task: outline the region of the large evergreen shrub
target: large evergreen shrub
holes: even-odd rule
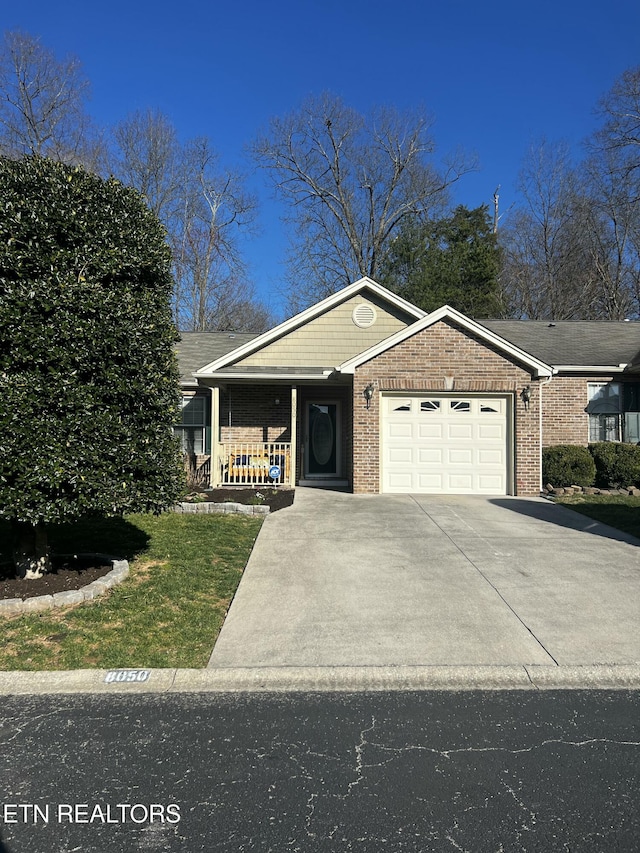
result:
[[[596,470],[593,458],[586,447],[571,445],[557,445],[550,447],[544,448],[542,452],[542,475],[544,484],[550,484],[556,487],[563,487],[573,485],[577,485],[585,487],[593,485],[595,478]]]
[[[10,519],[26,535],[32,555],[38,530],[42,541],[46,523],[74,520],[87,515],[162,510],[178,498],[182,478],[179,453],[171,428],[178,418],[178,375],[173,347],[177,336],[172,322],[170,258],[162,227],[136,191],[84,171],[34,156],[21,160],[0,159],[0,516]]]
[[[640,482],[640,447],[633,444],[610,442],[599,442],[590,445],[589,449],[593,457],[596,468],[596,485],[603,488],[613,488],[631,486],[638,486]]]

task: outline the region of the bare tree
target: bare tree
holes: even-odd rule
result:
[[[598,317],[592,265],[583,225],[584,207],[577,173],[572,166],[568,146],[564,143],[551,143],[543,140],[531,147],[520,175],[519,187],[524,203],[513,211],[506,226],[499,233],[504,250],[505,267],[503,277],[505,296],[511,316],[553,320]]]
[[[634,314],[640,313],[640,65],[626,70],[615,82],[611,89],[600,102],[598,110],[602,123],[587,143],[592,153],[591,164],[592,184],[597,188],[593,197],[606,212],[610,232],[613,228],[618,267],[625,280],[625,290],[633,292]]]
[[[590,262],[593,285],[594,305],[598,317],[613,320],[621,320],[638,313],[640,290],[640,266],[638,262],[638,252],[634,240],[638,216],[633,202],[629,199],[627,182],[621,179],[618,150],[597,152],[582,165],[584,195],[580,220],[584,241]]]
[[[627,168],[637,170],[640,166],[640,65],[626,70],[614,84],[609,93],[601,100],[598,111],[604,122],[593,138],[591,142],[601,149],[624,151],[627,156],[621,163],[626,161]]]
[[[285,117],[272,119],[268,132],[253,144],[253,153],[259,164],[269,170],[278,194],[290,207],[288,218],[294,229],[290,265],[296,308],[327,295],[359,276],[367,275],[375,278],[388,252],[392,238],[405,218],[433,215],[445,202],[447,188],[472,166],[461,157],[454,158],[442,172],[430,162],[434,149],[429,120],[420,113],[400,113],[391,109],[378,109],[366,117],[349,108],[337,96],[325,95],[307,100],[300,109]]]
[[[179,329],[194,331],[225,329],[263,331],[270,325],[271,317],[266,308],[256,299],[254,289],[248,278],[240,249],[240,239],[251,231],[257,201],[245,191],[242,177],[233,171],[222,169],[208,140],[203,138],[182,144],[171,121],[159,111],[148,110],[130,115],[114,129],[113,170],[121,180],[137,188],[165,225],[174,260],[174,315]]]
[[[124,183],[133,186],[141,192],[150,208],[167,225],[175,217],[186,180],[186,165],[182,148],[175,127],[161,111],[149,109],[132,113],[114,127],[112,132],[115,144],[112,169]]]
[[[52,52],[41,45],[38,39],[20,31],[6,32],[0,51],[0,149],[5,156],[20,157],[29,154],[37,154],[71,164],[80,163],[92,169],[98,169],[101,151],[100,141],[85,110],[89,87],[78,60],[72,56],[59,61]]]

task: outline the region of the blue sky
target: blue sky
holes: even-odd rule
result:
[[[575,0],[537,0],[533,3],[467,0],[289,0],[220,2],[199,0],[109,0],[108,4],[73,0],[32,0],[8,12],[6,0],[0,15],[3,30],[24,29],[60,55],[76,54],[93,86],[89,110],[100,125],[113,124],[135,109],[159,108],[171,118],[183,139],[206,134],[226,164],[248,168],[243,149],[273,116],[291,111],[308,95],[331,91],[362,112],[376,104],[394,104],[401,108],[424,107],[435,119],[436,156],[460,148],[478,154],[481,170],[462,179],[455,189],[455,200],[470,207],[489,202],[498,183],[503,212],[516,201],[515,184],[526,148],[539,137],[568,140],[579,154],[580,141],[595,127],[594,107],[624,69],[640,64],[640,2],[629,0],[588,3]],[[278,310],[277,286],[282,282],[287,241],[279,210],[261,176],[253,175],[250,184],[261,200],[260,234],[245,246],[251,275],[262,297]]]

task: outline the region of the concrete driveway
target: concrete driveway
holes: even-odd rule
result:
[[[361,496],[299,487],[293,507],[267,517],[210,660],[210,667],[283,667],[549,665],[615,665],[640,663],[640,542],[545,500],[464,496]]]

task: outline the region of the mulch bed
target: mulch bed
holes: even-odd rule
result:
[[[32,580],[16,578],[13,566],[9,564],[0,564],[0,600],[16,598],[28,598],[79,589],[107,574],[112,569],[111,565],[95,566],[95,562],[87,559],[59,558],[53,557],[54,570],[46,574],[41,578]],[[203,500],[221,503],[229,501],[244,504],[259,504],[269,506],[272,512],[285,508],[293,504],[295,492],[293,489],[275,489],[270,486],[260,488],[221,488],[210,490],[200,490],[196,493],[199,500]],[[257,495],[261,495],[265,499],[256,501]]]
[[[273,488],[268,486],[255,488],[219,488],[207,490],[203,489],[197,492],[198,499],[219,503],[228,502],[234,502],[242,504],[258,504],[271,507],[269,511],[273,512],[290,506],[294,503],[295,489],[287,489]],[[263,500],[256,500],[257,495],[263,496]]]
[[[28,580],[17,578],[13,566],[8,564],[0,564],[0,600],[16,598],[22,599],[45,595],[51,595],[58,592],[77,590],[102,577],[112,570],[112,564],[95,566],[95,561],[90,558],[85,559],[69,558],[58,558],[52,557],[53,571],[47,573],[38,579]]]

